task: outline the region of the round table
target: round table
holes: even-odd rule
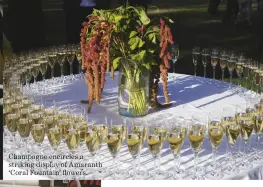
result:
[[[235,108],[237,104],[246,105],[246,99],[226,89],[227,83],[220,83],[224,87],[215,86],[207,79],[200,77],[196,78],[190,75],[176,74],[169,74],[168,88],[170,100],[173,104],[170,108],[163,109],[156,111],[152,111],[147,115],[139,119],[150,121],[155,117],[161,121],[173,115],[182,116],[188,119],[195,112],[201,112],[208,115],[209,111],[213,116],[220,119],[222,113],[222,109],[227,106]],[[106,117],[121,122],[123,121],[123,116],[118,115],[118,103],[117,99],[118,91],[118,84],[117,71],[116,73],[115,80],[111,80],[110,74],[106,73],[106,84],[102,94],[101,102],[99,105],[94,103],[89,117],[95,119],[96,123],[104,123]],[[87,100],[88,96],[88,89],[84,80],[74,80],[76,81],[66,84],[55,84],[56,91],[53,94],[43,95],[43,99],[53,97],[58,105],[69,104],[80,104],[80,100]],[[241,170],[241,172],[237,174],[229,175],[224,174],[223,179],[262,179],[263,165],[253,163],[253,168],[248,170]],[[210,164],[212,149],[210,144],[208,135],[206,135],[202,148],[199,155],[199,166],[206,166]],[[188,139],[187,137],[181,151],[181,163],[184,168],[193,168],[193,156]],[[167,140],[161,152],[161,167],[168,171],[173,171],[173,156],[170,151]],[[145,142],[141,157],[141,167],[148,171],[152,170],[154,166],[152,157]],[[125,143],[120,150],[120,162],[122,163],[122,167],[125,167],[131,170],[132,158]],[[102,146],[102,152],[105,156],[104,160],[99,161],[105,166],[111,166],[112,162],[112,158],[108,150],[107,145]],[[227,144],[225,136],[224,139],[218,150],[218,162],[221,162],[224,158]],[[17,176],[10,176],[8,169],[7,162],[5,162],[4,173],[4,179],[15,179]],[[255,146],[255,135],[252,135],[249,142],[250,149]],[[160,84],[159,102],[164,102],[164,99],[162,91],[162,85]],[[241,141],[239,140],[235,146],[234,151],[238,151]],[[30,180],[31,176],[24,176],[24,179],[29,178]],[[252,151],[249,156],[250,157],[254,156]],[[104,179],[111,179],[111,177],[107,177]],[[88,151],[83,151],[88,155]]]

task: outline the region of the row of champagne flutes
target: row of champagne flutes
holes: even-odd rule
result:
[[[196,75],[196,71],[197,65],[200,61],[200,57],[202,57],[201,61],[203,65],[204,69],[204,77],[206,77],[206,72],[207,66],[210,62],[213,69],[213,80],[215,80],[216,74],[216,68],[219,63],[220,67],[220,68],[222,72],[222,79],[220,80],[224,81],[225,75],[225,69],[227,68],[228,71],[230,76],[229,83],[229,88],[232,88],[232,81],[233,71],[235,70],[238,77],[238,85],[240,89],[240,81],[243,76],[247,81],[250,81],[251,85],[263,85],[263,68],[262,64],[258,63],[258,62],[246,57],[243,53],[239,53],[225,49],[214,48],[211,50],[208,48],[201,49],[200,47],[194,47],[192,53],[193,63],[195,68],[194,73],[195,77]],[[214,83],[217,85],[216,81]],[[241,91],[239,90],[241,89],[237,90],[235,91]]]
[[[4,80],[4,84],[7,84],[13,72],[17,71],[20,75],[20,81],[21,85],[26,84],[29,89],[29,84],[33,76],[34,79],[34,83],[36,83],[39,73],[41,73],[43,79],[41,88],[45,89],[47,85],[45,80],[48,67],[48,64],[51,68],[51,80],[48,84],[57,84],[59,80],[55,80],[54,75],[54,69],[57,62],[60,66],[61,74],[60,80],[64,83],[66,80],[64,76],[64,65],[67,61],[70,66],[70,75],[69,80],[73,80],[75,77],[73,74],[73,63],[76,58],[79,64],[79,73],[81,73],[81,53],[79,45],[63,45],[61,46],[56,46],[48,48],[38,49],[37,51],[33,51],[25,52],[21,54],[5,60]],[[37,86],[36,84],[33,86]]]
[[[207,130],[210,142],[215,154],[222,141],[225,133],[229,146],[232,148],[235,144],[240,133],[245,143],[244,148],[246,154],[246,144],[253,130],[257,136],[257,145],[263,130],[262,113],[260,101],[253,98],[245,107],[238,106],[233,113],[233,107],[229,110],[224,107],[222,117],[218,119],[203,113],[194,113],[191,119],[187,119],[177,116],[167,119],[163,122],[154,119],[147,122],[143,121],[130,121],[125,119],[122,123],[114,122],[114,120],[106,120],[105,123],[97,123],[93,120],[88,120],[84,109],[80,106],[60,106],[53,100],[44,100],[40,97],[31,98],[22,94],[19,89],[13,89],[4,91],[4,120],[7,127],[5,130],[9,131],[15,139],[16,131],[24,142],[22,148],[27,152],[31,152],[27,144],[28,138],[32,137],[34,143],[39,146],[39,154],[43,149],[41,148],[45,135],[54,154],[58,154],[58,146],[65,145],[72,154],[76,154],[83,149],[79,148],[85,144],[94,161],[95,159],[100,160],[103,156],[100,151],[103,144],[107,144],[108,149],[113,159],[113,167],[100,169],[94,171],[93,175],[103,177],[111,173],[115,179],[131,176],[134,178],[146,178],[150,176],[161,179],[173,176],[175,178],[202,179],[203,177],[197,174],[197,156],[202,147]],[[177,163],[180,156],[180,151],[184,143],[187,137],[195,157],[195,162],[193,171],[183,170],[178,163],[175,166],[175,170],[170,173],[161,169],[159,163],[161,151],[167,138],[172,153]],[[236,168],[235,160],[230,156],[230,164],[226,171],[217,170],[216,160],[214,155],[212,165],[215,168],[205,176],[208,178],[217,179],[223,177],[223,173],[227,174],[236,173],[240,169],[246,169],[252,166],[246,159],[248,155],[244,154],[240,167]],[[146,140],[150,152],[154,159],[155,169],[149,173],[136,166],[136,159],[139,159],[141,151]],[[115,161],[120,152],[122,145],[125,140],[129,151],[134,160],[134,170],[130,173],[119,168],[119,163]],[[259,149],[257,147],[254,159],[261,162],[263,158],[259,156]]]

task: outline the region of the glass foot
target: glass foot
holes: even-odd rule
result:
[[[150,172],[149,175],[155,179],[167,179],[169,177],[169,173],[165,171],[161,170],[157,170],[157,171],[154,170]]]
[[[195,170],[197,170],[196,175],[204,175],[206,173],[206,169],[204,167],[198,166],[197,165],[197,169]],[[195,169],[193,168],[191,169],[190,169],[189,173],[192,174],[194,173]]]
[[[239,169],[235,167],[230,167],[230,166],[226,168],[223,172],[228,175],[235,174],[239,173],[241,171]]]
[[[241,164],[240,162],[239,169],[241,170],[245,170],[250,169],[254,166],[250,163],[246,162],[242,162]]]
[[[209,179],[213,180],[217,180],[223,178],[224,175],[223,174],[221,171],[222,170],[217,170],[219,171],[212,171],[206,174],[206,177]]]
[[[185,173],[186,174],[184,169],[177,169],[177,170],[170,172],[170,174],[173,178],[174,179],[183,179],[185,177]]]
[[[141,180],[149,178],[149,175],[147,171],[143,170],[138,170],[135,172],[131,172],[130,175],[133,179],[137,180]]]
[[[109,174],[109,172],[107,168],[101,168],[96,171],[95,172],[95,176],[100,179],[102,179],[106,178]]]
[[[125,179],[129,177],[129,172],[127,171],[122,170],[118,169],[118,170],[113,171],[112,176],[114,180],[118,180]]]
[[[212,164],[211,162],[205,167],[206,169],[206,171],[210,171],[214,170],[213,162]],[[221,170],[221,163],[216,162],[216,164],[215,168],[218,169],[220,168]]]
[[[205,178],[204,177],[199,175],[194,175],[192,174],[188,176],[184,179],[187,180],[205,180]]]

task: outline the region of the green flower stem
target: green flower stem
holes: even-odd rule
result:
[[[141,81],[136,79],[136,77],[140,77],[141,76],[140,74],[141,72],[139,68],[136,68],[130,67],[130,65],[123,63],[124,64],[123,68],[124,72],[124,76],[126,76],[126,81],[127,79],[126,85],[122,85],[125,87],[123,88],[127,88],[129,92],[129,96],[128,109],[128,113],[132,107],[132,113],[133,115],[140,114],[138,115],[143,115],[145,114],[147,109],[146,94],[146,90],[144,85],[140,85],[143,83]]]

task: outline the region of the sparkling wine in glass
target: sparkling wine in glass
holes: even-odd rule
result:
[[[56,54],[49,54],[48,57],[48,61],[51,68],[51,78],[54,79],[54,69],[56,62],[57,59]]]
[[[196,74],[197,66],[200,56],[200,47],[194,47],[192,52],[192,56],[194,67],[194,75],[196,78]]]
[[[212,50],[211,57],[211,63],[213,70],[213,80],[215,80],[215,73],[216,67],[218,63],[219,59],[219,50],[216,48]]]
[[[217,167],[218,167],[216,159],[216,154],[217,148],[221,145],[223,138],[224,133],[224,129],[222,124],[221,121],[211,116],[210,115],[211,120],[210,118],[208,129],[208,133],[211,146],[213,151],[212,154],[212,164],[213,170],[205,176],[208,178],[213,179],[220,179],[223,177],[223,173],[222,173],[220,168],[219,172]]]
[[[154,179],[164,179],[168,177],[169,175],[169,173],[165,171],[160,168],[160,157],[162,148],[168,133],[168,129],[163,126],[163,123],[156,119],[154,119],[155,123],[154,125],[148,127],[148,138],[147,136],[148,147],[152,156],[153,156],[154,160],[154,167],[155,169],[149,173]]]
[[[208,63],[211,61],[210,51],[209,48],[205,48],[203,49],[202,50],[202,63],[204,67],[204,78],[206,78],[206,71]]]
[[[187,179],[197,180],[204,179],[204,177],[200,175],[201,176],[197,175],[197,170],[198,154],[200,151],[202,147],[204,141],[204,137],[206,132],[206,126],[208,123],[208,117],[204,114],[198,113],[194,113],[192,119],[192,123],[190,127],[189,128],[189,132],[188,136],[190,143],[191,148],[194,154],[194,169],[192,175],[188,176]]]
[[[232,52],[230,55],[230,56],[227,63],[228,70],[230,75],[229,86],[229,90],[231,89],[232,85],[232,80],[233,72],[236,66],[237,61],[237,57],[235,52]]]
[[[70,74],[72,81],[74,79],[73,70],[73,63],[75,59],[76,55],[75,51],[68,51],[67,54],[67,59],[70,65]]]
[[[176,179],[181,179],[184,177],[185,171],[181,168],[180,155],[180,151],[184,143],[185,139],[187,135],[188,129],[188,124],[186,119],[182,118],[174,117],[172,121],[171,119],[170,122],[171,122],[168,136],[168,142],[172,153],[174,157],[174,171],[172,174],[172,176]]]
[[[179,45],[177,44],[173,44],[171,47],[171,51],[173,66],[173,73],[174,71],[174,65],[177,61],[179,57]]]

